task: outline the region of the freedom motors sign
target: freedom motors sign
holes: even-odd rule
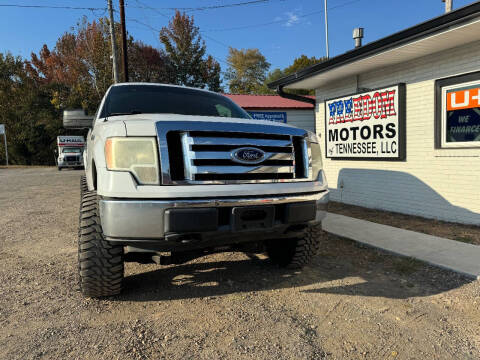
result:
[[[393,86],[350,95],[325,101],[325,148],[327,158],[343,160],[403,160],[405,156],[405,84],[398,84]]]

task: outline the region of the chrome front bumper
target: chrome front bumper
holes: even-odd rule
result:
[[[264,197],[225,198],[215,199],[183,200],[146,200],[108,199],[100,199],[100,213],[103,231],[106,238],[127,239],[161,239],[165,237],[166,222],[165,217],[167,210],[182,208],[186,209],[193,208],[214,208],[274,205],[309,202],[315,202],[316,208],[315,219],[311,222],[320,223],[325,216],[330,193],[326,190],[321,192],[295,195]]]

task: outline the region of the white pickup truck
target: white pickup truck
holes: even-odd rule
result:
[[[226,251],[266,252],[273,263],[283,267],[299,268],[308,263],[319,247],[322,235],[321,222],[325,215],[329,195],[322,167],[320,144],[315,134],[289,125],[255,120],[229,99],[219,94],[199,89],[159,84],[130,83],[113,85],[106,93],[91,123],[84,160],[86,175],[81,181],[81,200],[78,251],[80,288],[85,296],[101,297],[121,293],[125,261],[165,264],[179,264],[210,253]],[[79,116],[77,124],[70,114],[65,127],[77,128],[86,127],[86,116]]]

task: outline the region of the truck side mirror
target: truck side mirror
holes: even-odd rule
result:
[[[93,116],[86,115],[85,111],[82,109],[76,109],[74,110],[64,110],[63,115],[63,127],[67,129],[84,129],[93,127]]]

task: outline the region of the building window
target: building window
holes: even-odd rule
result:
[[[480,72],[472,73],[436,81],[436,123],[437,131],[436,148],[465,148],[480,147]]]

